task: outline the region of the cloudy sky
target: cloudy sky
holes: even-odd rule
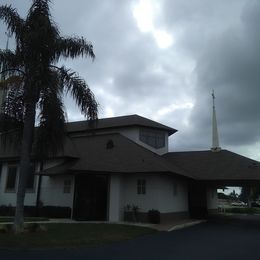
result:
[[[171,151],[209,149],[211,145],[212,88],[215,92],[217,115],[221,147],[260,160],[260,29],[260,1],[248,0],[220,0],[216,1],[202,0],[86,0],[53,0],[51,7],[53,16],[64,36],[78,35],[84,37],[93,43],[96,56],[94,63],[82,58],[74,61],[66,60],[65,64],[78,72],[88,82],[100,105],[99,118],[132,114],[138,114],[163,123],[179,130],[171,139],[170,146]],[[0,0],[1,4],[7,3],[15,6],[23,17],[32,1],[28,0],[19,1]],[[70,121],[79,120],[83,118],[70,99],[66,99],[67,111]],[[0,23],[0,47],[4,47],[6,42],[5,25]]]

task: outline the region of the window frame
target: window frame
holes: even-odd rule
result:
[[[141,127],[139,130],[139,140],[143,143],[155,149],[160,149],[166,147],[165,132],[157,129],[148,128],[144,127]]]
[[[137,194],[140,195],[145,195],[147,191],[146,186],[146,179],[138,179],[137,182]]]
[[[63,194],[71,194],[72,190],[72,180],[70,179],[65,179],[63,182]],[[65,182],[69,182],[69,184],[67,183]]]
[[[9,164],[7,167],[6,177],[5,184],[5,193],[16,193],[18,178],[18,168],[17,164]],[[16,170],[15,175],[14,186],[13,188],[9,188],[7,187],[8,183],[9,174],[10,174],[9,170],[15,168]]]

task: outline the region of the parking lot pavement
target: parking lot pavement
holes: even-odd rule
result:
[[[89,259],[93,260],[98,259],[114,260],[131,259],[152,259],[197,260],[217,260],[234,259],[238,260],[251,259],[259,259],[260,231],[260,216],[241,216],[236,218],[216,218],[204,223],[194,226],[170,232],[159,232],[153,235],[148,235],[131,240],[111,244],[103,246],[72,249],[54,250],[15,251],[0,251],[0,259],[39,259],[49,260],[53,259],[57,260],[62,259]]]

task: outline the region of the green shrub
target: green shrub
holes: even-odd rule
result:
[[[233,207],[235,208],[227,208],[225,211],[225,212],[230,213],[246,214],[253,214],[257,213],[257,210],[254,208],[237,208]]]
[[[148,218],[150,223],[155,224],[159,224],[160,222],[160,211],[153,209],[151,210],[149,210],[148,213]]]
[[[12,225],[10,224],[1,224],[0,227],[0,233],[10,233],[12,230]]]
[[[46,225],[45,227],[44,225],[37,223],[28,223],[30,224],[25,224],[25,232],[31,233],[38,232],[43,232],[47,231]]]

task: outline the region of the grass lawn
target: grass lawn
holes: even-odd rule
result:
[[[90,245],[97,245],[109,243],[116,241],[131,239],[143,235],[152,233],[157,231],[149,228],[115,224],[95,224],[89,223],[63,224],[50,223],[44,225],[48,230],[34,233],[25,233],[17,235],[10,233],[0,233],[0,248],[6,248],[10,249],[23,248],[27,249],[31,248],[68,247],[72,247]]]
[[[25,222],[40,221],[46,221],[50,220],[48,218],[34,217],[25,217]],[[0,217],[0,223],[7,222],[12,222],[14,221],[14,217]]]

